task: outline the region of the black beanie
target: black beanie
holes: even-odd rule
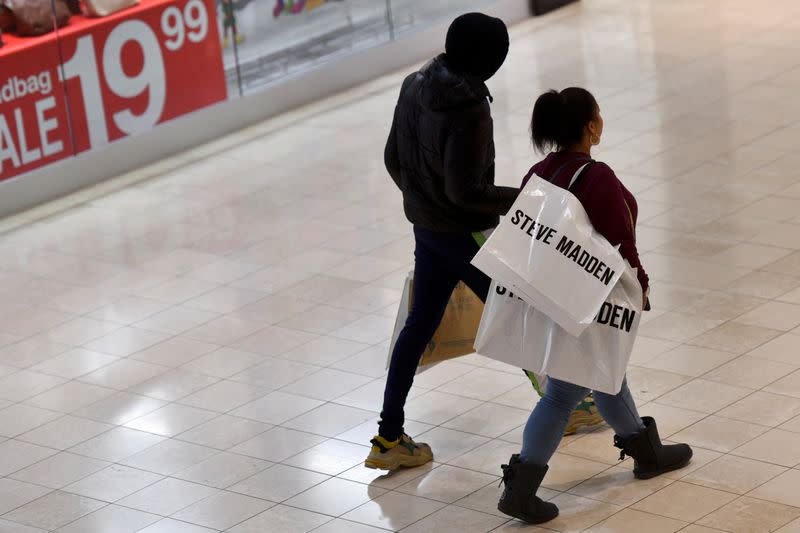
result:
[[[509,37],[506,25],[501,19],[492,17],[481,13],[469,13],[455,18],[448,31],[446,41],[446,55],[453,68],[479,77],[484,81],[489,79],[499,70],[506,58],[509,48]]]

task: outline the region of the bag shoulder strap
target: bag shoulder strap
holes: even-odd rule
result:
[[[580,167],[576,172],[571,180],[567,190],[571,192],[575,192],[574,191],[583,179],[588,172],[594,162],[593,160],[589,160],[589,161]]]
[[[595,161],[588,157],[580,157],[582,158],[572,159],[564,163],[556,169],[555,173],[552,173],[550,178],[545,180],[551,183],[555,182],[555,181],[569,165],[579,162],[593,163]],[[585,165],[581,167],[582,170],[585,166]]]

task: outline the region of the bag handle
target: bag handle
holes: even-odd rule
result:
[[[567,190],[573,193],[575,189],[580,183],[591,166],[595,161],[591,160],[578,169],[575,174],[571,180]]]
[[[590,163],[594,163],[594,160],[588,157],[580,157],[582,158],[572,159],[564,163],[559,167],[558,167],[554,173],[552,173],[550,178],[545,181],[552,183],[555,181],[568,166],[576,162],[584,161],[588,164]],[[586,167],[584,164],[579,171]],[[576,179],[573,177],[573,181]]]

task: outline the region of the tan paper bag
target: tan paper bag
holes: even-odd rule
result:
[[[451,359],[474,353],[474,344],[484,307],[483,302],[463,282],[459,282],[452,294],[441,323],[427,347],[419,364],[418,373],[431,367],[437,363]],[[405,283],[404,290],[387,359],[387,369],[391,360],[391,356],[397,339],[405,324],[413,303],[413,273],[409,273]]]

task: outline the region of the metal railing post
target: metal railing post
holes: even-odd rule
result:
[[[390,40],[394,40],[395,38],[394,25],[392,8],[391,4],[391,0],[385,0],[387,21],[389,28]]]

